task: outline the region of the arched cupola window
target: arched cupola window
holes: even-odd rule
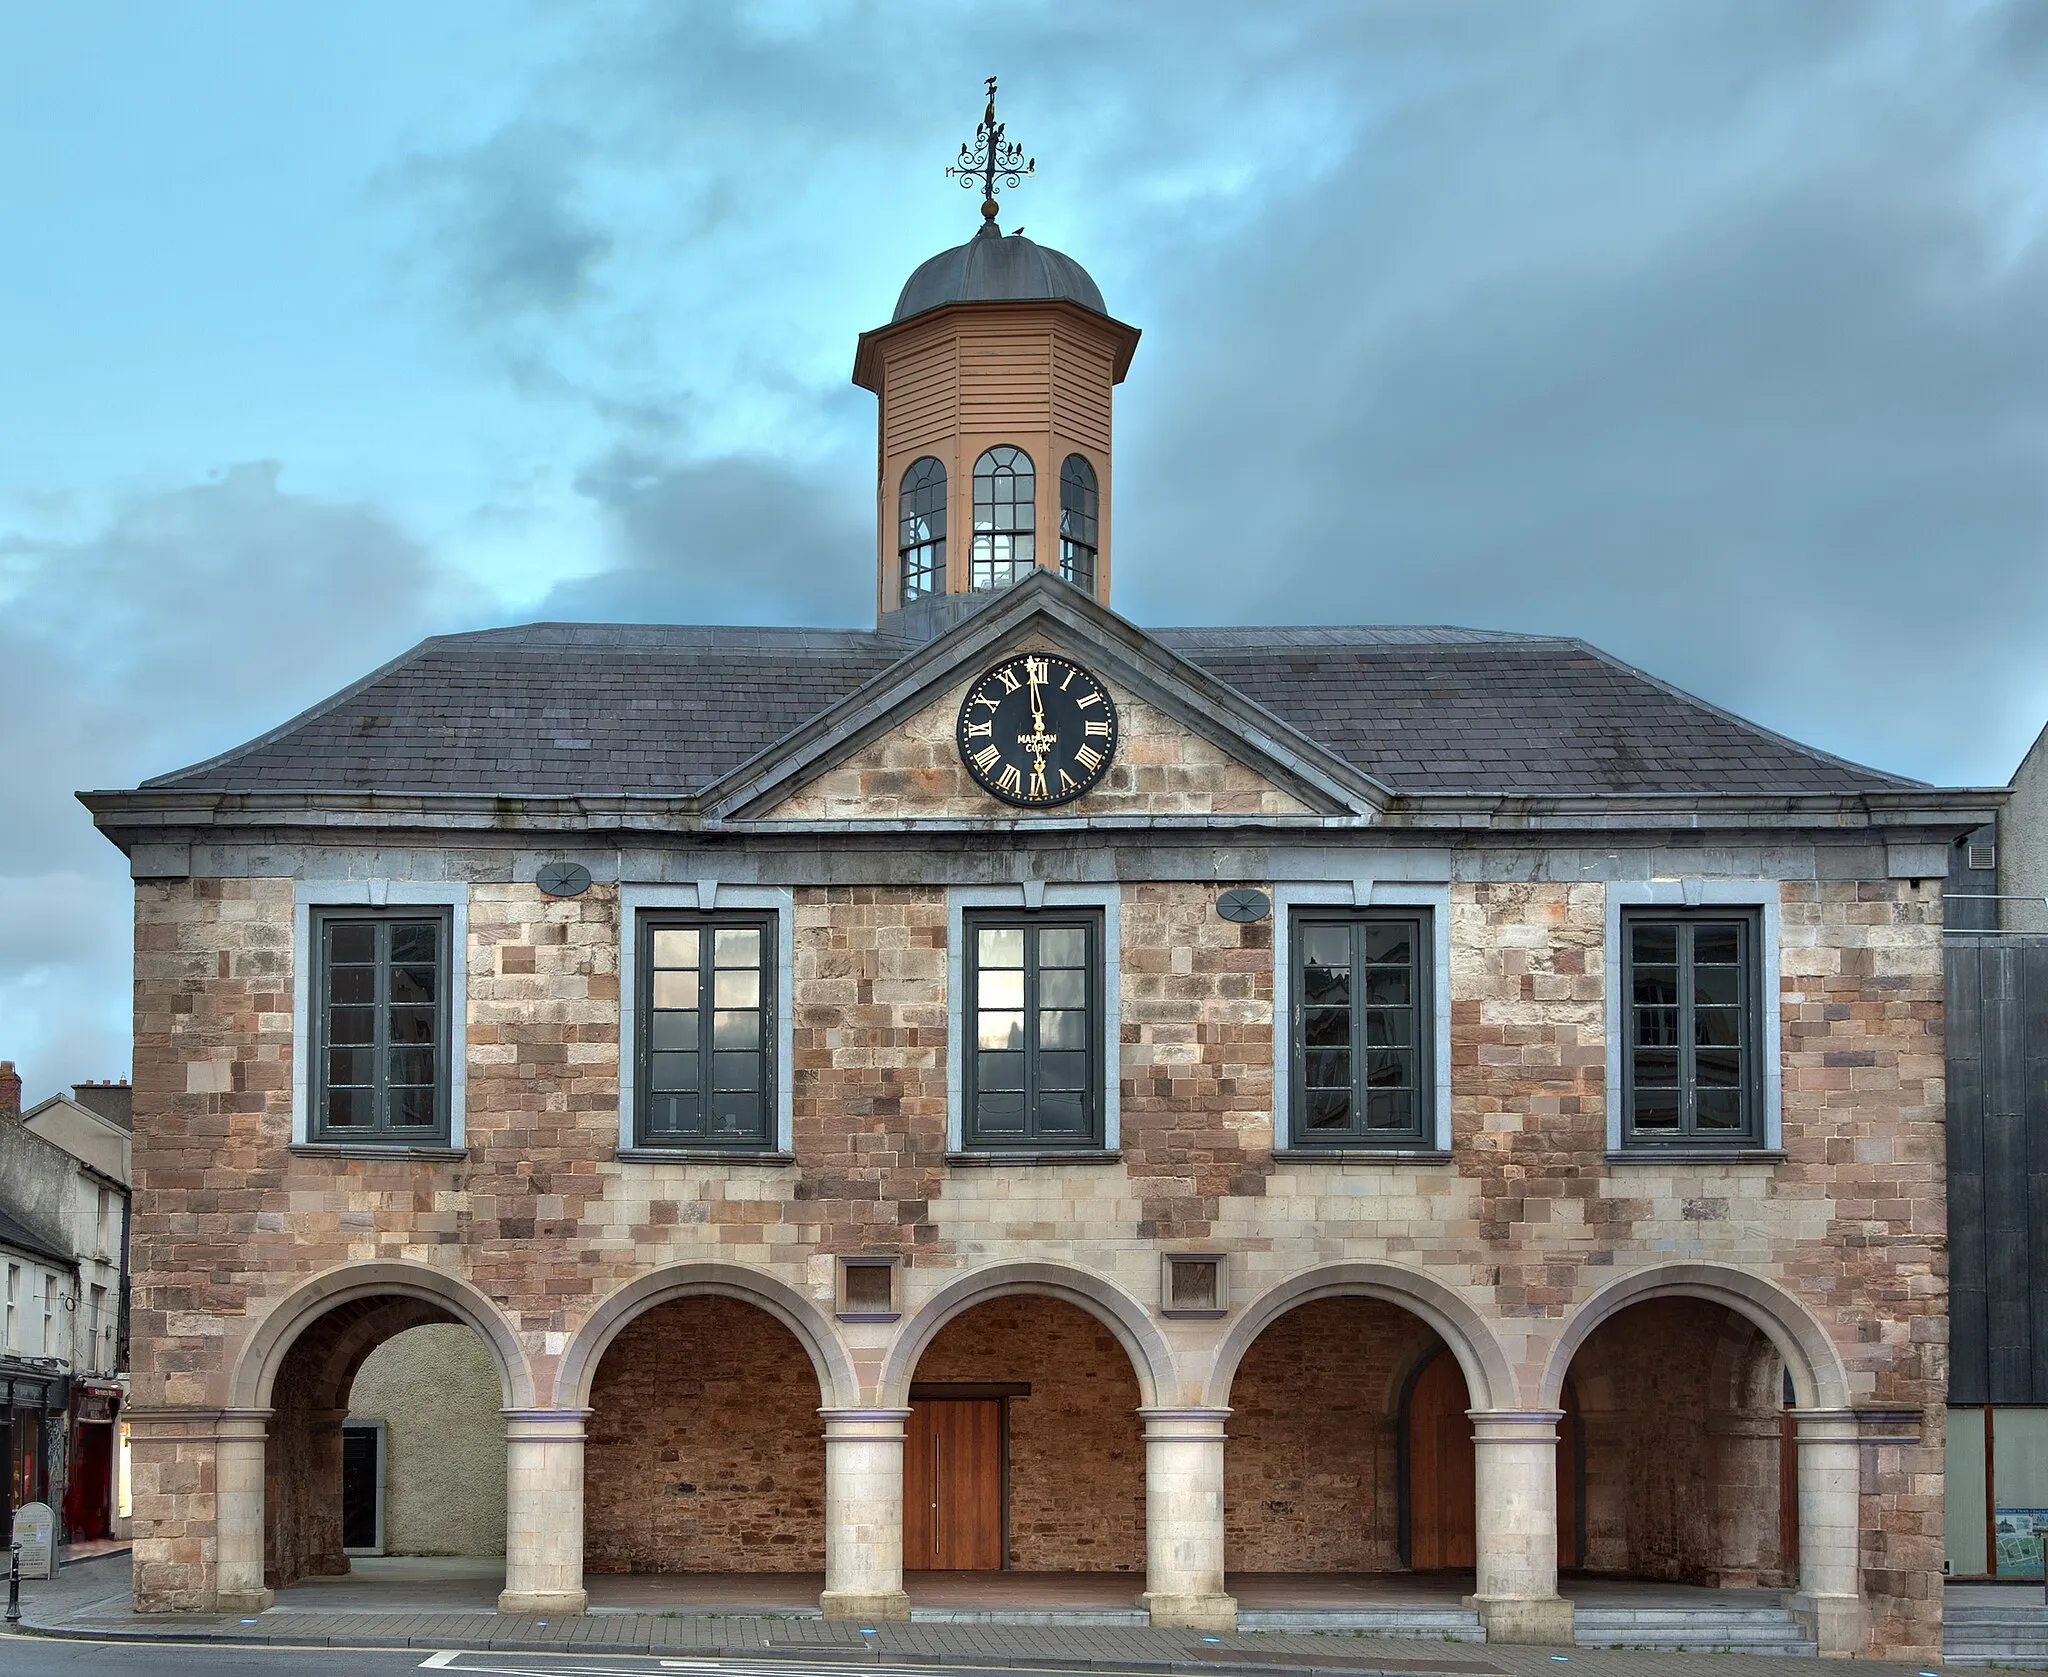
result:
[[[1068,455],[1061,470],[1060,566],[1062,578],[1091,593],[1095,590],[1098,546],[1098,480],[1093,468],[1086,458],[1077,453]]]
[[[947,501],[945,468],[940,461],[928,455],[912,463],[902,478],[899,500],[899,552],[902,604],[907,604],[926,595],[945,592]]]
[[[1003,588],[1025,579],[1035,566],[1035,469],[1029,456],[1014,446],[1000,445],[985,451],[975,463],[973,483],[973,532],[969,584],[976,590]]]

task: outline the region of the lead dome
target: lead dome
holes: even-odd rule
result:
[[[1068,300],[1098,314],[1108,315],[1100,290],[1080,264],[1061,252],[1042,246],[1018,233],[1005,236],[989,221],[966,243],[932,256],[915,270],[903,288],[892,317],[892,325],[953,303]]]

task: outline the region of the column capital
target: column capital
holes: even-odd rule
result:
[[[582,1441],[586,1435],[586,1421],[593,1411],[585,1408],[508,1408],[500,1410],[506,1422],[506,1436],[509,1442],[534,1441]]]
[[[1226,1408],[1192,1407],[1140,1407],[1137,1412],[1143,1424],[1145,1442],[1221,1443],[1225,1438],[1225,1425],[1233,1410]]]
[[[1558,1424],[1566,1413],[1560,1409],[1514,1410],[1501,1409],[1483,1410],[1474,1409],[1466,1412],[1474,1427],[1475,1444],[1513,1443],[1556,1443]]]
[[[274,1413],[270,1408],[258,1409],[225,1409],[218,1411],[214,1423],[215,1437],[224,1440],[263,1441],[267,1434],[267,1423]]]
[[[1794,1408],[1789,1411],[1794,1420],[1798,1441],[1856,1442],[1860,1440],[1862,1421],[1858,1411],[1852,1408]]]
[[[817,1412],[825,1424],[826,1443],[860,1441],[883,1442],[901,1442],[906,1436],[904,1422],[913,1414],[909,1408],[820,1408]]]

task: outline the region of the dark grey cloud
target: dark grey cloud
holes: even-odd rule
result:
[[[0,884],[0,1055],[19,1059],[32,1098],[75,1079],[128,1075],[130,900],[124,859],[96,833],[74,790],[125,785],[214,753],[282,720],[405,648],[436,618],[460,619],[461,596],[424,550],[374,509],[284,491],[274,464],[248,464],[201,484],[125,496],[90,534],[59,539],[0,530],[0,573],[9,585],[8,611],[0,615],[0,670],[6,670],[8,726],[0,731]]]
[[[2044,544],[2048,381],[2038,69],[2048,58],[2038,5],[1852,0],[1658,7],[1604,0],[1567,7],[1386,1],[1279,9],[1014,6],[992,21],[919,5],[768,14],[621,6],[546,93],[622,209],[609,236],[647,261],[671,224],[719,275],[734,331],[836,342],[881,319],[910,263],[972,224],[936,171],[973,118],[978,76],[1003,71],[1006,117],[1042,162],[1014,215],[1084,260],[1147,338],[1119,400],[1118,605],[1140,620],[1455,620],[1583,634],[1715,699],[1824,746],[1938,780],[2002,779],[2048,706]],[[557,596],[640,617],[730,597],[781,621],[844,601],[861,621],[870,569],[865,486],[838,518],[814,496],[853,477],[819,461],[871,446],[867,419],[817,377],[777,395],[800,418],[786,443],[751,458],[807,487],[783,500],[803,536],[729,520],[715,538],[756,554],[743,595],[705,585],[689,531],[732,492],[720,440],[688,425],[591,468],[584,484],[617,514],[623,569]],[[678,412],[720,412],[735,375],[679,347],[669,362]],[[833,589],[813,544],[841,523],[855,586]]]
[[[617,561],[610,569],[554,587],[538,612],[544,618],[581,621],[736,622],[767,624],[857,623],[873,612],[873,567],[860,562],[873,548],[872,504],[862,501],[859,474],[803,471],[772,459],[740,457],[678,462],[622,448],[586,468],[577,486],[605,512]]]
[[[443,264],[461,311],[495,317],[569,313],[592,296],[614,240],[594,224],[578,203],[585,185],[586,145],[575,129],[536,117],[507,123],[473,146],[416,157],[392,173],[389,183],[417,200],[425,214],[424,253]]]
[[[414,157],[365,161],[451,353],[482,356],[563,441],[547,466],[598,519],[606,562],[517,616],[864,624],[873,605],[873,405],[845,382],[856,332],[882,322],[912,265],[973,228],[973,201],[938,173],[978,116],[981,77],[1002,72],[1005,115],[1041,170],[1004,217],[1080,258],[1145,338],[1118,403],[1117,606],[1140,622],[1447,621],[1575,633],[1804,740],[1932,780],[2002,780],[2048,709],[2048,157],[2039,94],[2048,65],[2048,6],[2029,0],[1719,0],[1712,5],[1476,0],[1010,4],[995,14],[917,0],[760,9],[621,0],[548,16],[564,48],[504,117],[427,136]],[[0,1013],[36,1087],[121,1069],[127,898],[119,862],[68,795],[76,785],[131,783],[265,729],[433,630],[504,616],[377,507],[289,493],[273,468],[242,467],[200,486],[128,495],[84,536],[0,535],[0,665],[32,726],[0,730]]]

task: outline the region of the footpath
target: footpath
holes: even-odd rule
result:
[[[1055,1625],[857,1624],[759,1614],[604,1612],[554,1619],[480,1611],[333,1612],[273,1611],[254,1616],[140,1615],[132,1611],[126,1553],[73,1561],[54,1580],[24,1582],[19,1633],[86,1640],[469,1651],[518,1650],[525,1654],[678,1656],[721,1660],[791,1677],[864,1668],[993,1668],[1184,1677],[1242,1670],[1264,1677],[1759,1677],[1795,1677],[1805,1662],[1783,1656],[1597,1649],[1552,1650],[1485,1644],[1393,1640],[1351,1633],[1241,1632],[1212,1638],[1188,1631]],[[1944,1668],[1908,1663],[1830,1660],[1823,1677],[1910,1677]]]

